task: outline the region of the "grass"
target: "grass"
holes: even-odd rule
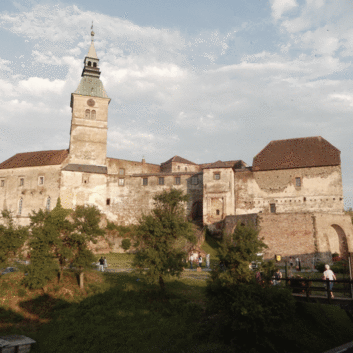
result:
[[[130,273],[111,273],[87,272],[85,280],[86,286],[85,291],[80,291],[74,273],[65,270],[64,280],[60,285],[54,280],[43,290],[30,291],[20,284],[24,274],[20,272],[8,274],[0,278],[1,301],[0,306],[0,335],[13,334],[23,334],[37,341],[30,352],[39,353],[122,352],[226,352],[228,347],[220,342],[209,342],[199,338],[199,324],[205,318],[206,298],[206,272],[192,272],[184,273],[180,279],[166,279],[166,295],[160,293],[158,286],[149,284],[144,276]],[[280,328],[282,338],[288,341],[289,352],[321,352],[352,340],[353,325],[345,312],[338,307],[316,304],[298,303],[296,316]]]
[[[108,269],[132,268],[132,263],[134,258],[134,254],[126,253],[109,253],[105,254],[96,254],[96,257],[97,263],[101,256],[106,257],[108,265]]]

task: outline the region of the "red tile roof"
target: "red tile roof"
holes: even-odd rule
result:
[[[203,169],[223,168],[236,168],[247,167],[246,163],[245,163],[241,160],[226,161],[222,161],[220,160],[213,163],[209,163],[201,165]]]
[[[320,136],[315,137],[299,138],[284,140],[278,140],[272,141],[259,153],[253,158],[253,171],[282,169],[301,168],[309,167],[330,166],[340,165],[340,151]]]
[[[163,163],[160,164],[163,165],[173,162],[188,164],[196,165],[196,163],[190,161],[178,156],[175,156]]]
[[[65,159],[67,158],[69,150],[67,149],[63,150],[59,150],[43,151],[33,152],[19,153],[5,161],[0,164],[0,169],[6,169],[26,167],[42,166],[51,165],[58,165],[62,164]]]

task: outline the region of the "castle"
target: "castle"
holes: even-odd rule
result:
[[[0,164],[0,208],[13,211],[19,224],[28,225],[30,211],[41,209],[51,210],[60,196],[63,207],[73,208],[77,205],[88,204],[96,205],[110,220],[123,225],[135,223],[143,212],[148,212],[153,206],[153,196],[172,187],[180,189],[191,196],[186,209],[192,219],[202,219],[203,223],[214,229],[221,228],[230,233],[238,221],[246,223],[251,220],[260,226],[260,233],[268,247],[264,256],[271,259],[276,253],[284,257],[297,256],[310,260],[315,258],[328,261],[332,253],[338,253],[346,258],[353,250],[353,229],[350,217],[344,214],[340,156],[340,151],[322,137],[311,137],[272,141],[254,157],[253,165],[249,166],[241,160],[217,161],[213,163],[197,164],[176,155],[160,165],[146,163],[143,158],[141,162],[106,157],[109,98],[100,79],[99,61],[94,46],[94,31],[89,51],[85,58],[81,81],[75,92],[71,94],[72,114],[69,149],[19,153]]]

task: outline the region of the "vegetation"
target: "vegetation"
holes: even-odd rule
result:
[[[29,234],[27,227],[17,226],[15,225],[10,211],[5,210],[1,212],[4,224],[0,224],[0,266],[5,266],[12,260],[19,255],[19,252],[22,248],[28,238]]]
[[[183,195],[182,190],[172,189],[169,191],[164,191],[160,194],[154,197],[155,207],[150,215],[144,215],[140,221],[136,231],[137,237],[141,244],[141,248],[136,255],[134,265],[142,270],[148,268],[147,275],[152,283],[158,281],[162,290],[164,289],[164,278],[171,276],[179,276],[183,270],[186,253],[176,246],[180,238],[184,238],[195,243],[195,238],[193,234],[192,223],[186,220],[185,213],[184,204],[188,199],[188,195]]]
[[[129,239],[123,239],[122,242],[122,247],[124,250],[125,251],[129,250],[131,246],[131,240]]]

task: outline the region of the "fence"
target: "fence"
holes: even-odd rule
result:
[[[290,281],[290,287],[294,289],[299,289],[301,293],[305,292],[307,298],[309,299],[311,295],[311,291],[322,291],[327,293],[327,299],[330,304],[332,299],[330,294],[329,283],[344,283],[348,284],[347,288],[343,287],[343,289],[337,288],[334,289],[334,292],[338,292],[349,293],[349,298],[353,300],[353,291],[352,287],[353,283],[353,280],[346,279],[334,280],[313,279],[288,277],[282,279],[288,287]],[[313,287],[312,284],[314,282],[321,282],[322,284],[326,284],[326,286],[318,287]],[[298,283],[298,285],[294,284]]]

